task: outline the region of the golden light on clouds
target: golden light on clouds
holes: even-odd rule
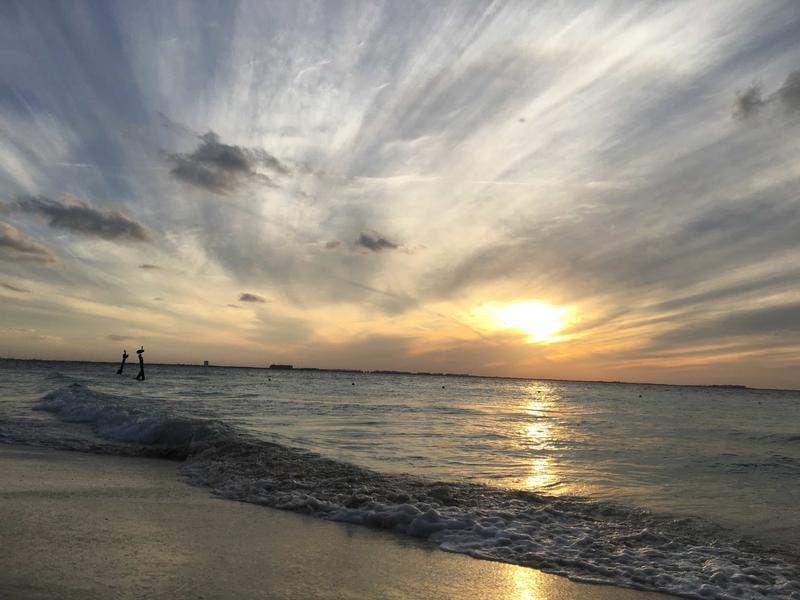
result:
[[[377,2],[334,10],[341,27],[267,4],[191,3],[177,13],[169,3],[113,3],[99,16],[69,8],[56,18],[23,1],[15,11],[30,26],[5,28],[0,39],[0,57],[13,56],[14,68],[3,75],[19,94],[1,107],[0,176],[4,207],[0,213],[0,309],[0,355],[105,361],[118,355],[120,343],[144,343],[152,362],[266,365],[274,362],[316,367],[447,372],[500,376],[800,387],[797,274],[800,221],[797,154],[800,101],[796,96],[798,43],[786,43],[785,23],[798,19],[795,4],[746,2],[711,3],[700,21],[686,3],[609,10],[595,2],[556,12],[546,3],[499,3],[486,13],[460,3],[405,15],[402,2]],[[686,84],[701,79],[708,92],[686,102]],[[63,78],[41,77],[43,63],[58,69]],[[73,57],[76,46],[96,49],[92,56]],[[119,35],[107,35],[106,18],[119,25]],[[186,25],[214,21],[213,32]],[[136,122],[136,138],[121,133]],[[438,38],[465,42],[441,45]]]
[[[499,304],[492,303],[483,306],[477,311],[484,327],[493,330],[514,330],[527,334],[527,343],[550,343],[561,339],[557,334],[566,327],[570,319],[570,310],[537,301],[517,301],[509,303]]]

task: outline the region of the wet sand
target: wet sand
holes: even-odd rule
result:
[[[211,497],[205,490],[188,485],[178,474],[179,463],[161,460],[117,457],[0,445],[0,596],[5,600],[58,598],[66,600],[120,599],[381,598],[528,600],[667,600],[670,596],[611,587],[582,584],[532,569],[473,559],[439,550],[426,543],[360,527],[338,524],[291,513]]]

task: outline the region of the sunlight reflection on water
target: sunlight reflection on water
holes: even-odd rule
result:
[[[559,484],[559,478],[554,468],[554,461],[550,451],[553,447],[553,442],[559,433],[553,419],[548,413],[553,413],[559,395],[552,385],[542,383],[529,386],[526,390],[529,396],[526,408],[526,413],[529,420],[523,426],[521,434],[523,447],[535,454],[530,459],[530,471],[524,482],[524,486],[533,491],[549,488]]]
[[[796,507],[800,501],[800,450],[796,425],[800,420],[800,402],[796,393],[749,390],[570,382],[312,372],[280,373],[243,369],[211,369],[152,365],[148,385],[134,388],[106,365],[37,363],[0,365],[6,392],[0,400],[0,431],[23,438],[36,428],[39,436],[88,436],[87,443],[93,442],[92,430],[76,424],[50,423],[49,416],[30,409],[39,397],[57,388],[76,383],[136,402],[154,402],[176,414],[218,419],[246,434],[389,473],[404,473],[445,481],[466,481],[556,495],[582,496],[595,500],[617,502],[672,514],[705,517],[749,535],[796,544],[800,527]]]

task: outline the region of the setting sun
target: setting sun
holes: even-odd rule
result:
[[[485,308],[486,314],[491,321],[494,328],[514,329],[528,334],[527,342],[531,343],[544,342],[552,342],[558,339],[557,333],[565,327],[566,309],[535,301],[527,301],[498,305],[490,305]]]

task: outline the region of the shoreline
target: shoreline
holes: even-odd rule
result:
[[[29,600],[58,597],[64,600],[118,598],[484,598],[488,600],[575,600],[583,597],[601,600],[667,600],[673,596],[610,586],[581,583],[533,569],[444,552],[421,540],[211,496],[206,490],[191,486],[178,472],[179,463],[160,459],[99,455],[0,443],[0,539],[4,539],[4,552],[0,553],[0,596],[9,600]]]

